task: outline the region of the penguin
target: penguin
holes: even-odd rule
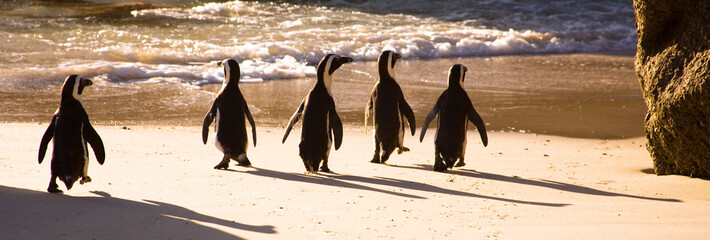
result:
[[[472,122],[478,130],[484,146],[487,146],[488,141],[484,122],[474,108],[467,94],[463,88],[465,76],[467,69],[464,65],[456,64],[449,69],[448,84],[448,88],[442,93],[433,107],[427,115],[423,126],[420,132],[420,142],[423,140],[428,126],[437,114],[439,115],[435,140],[435,160],[434,171],[443,172],[453,167],[457,159],[458,161],[457,167],[465,166],[464,162],[468,121]]]
[[[403,118],[406,117],[413,137],[415,131],[416,125],[413,111],[405,99],[402,91],[395,79],[394,66],[397,60],[401,58],[401,55],[392,51],[386,50],[381,53],[378,59],[378,71],[380,78],[372,90],[365,112],[365,126],[366,130],[370,112],[373,112],[373,124],[375,128],[374,138],[375,148],[373,157],[370,163],[385,163],[396,147],[399,154],[410,150],[403,145],[405,129]],[[380,157],[380,150],[383,150],[382,154]]]
[[[53,150],[51,164],[51,177],[47,191],[53,193],[62,193],[56,182],[57,177],[65,184],[68,191],[74,184],[78,179],[80,184],[91,182],[91,178],[87,175],[89,160],[89,153],[87,147],[87,143],[91,145],[98,163],[102,165],[105,159],[105,152],[102,140],[90,123],[88,115],[82,104],[81,99],[84,88],[93,84],[91,80],[78,75],[71,75],[66,78],[62,88],[59,107],[54,114],[50,124],[42,137],[39,149],[38,162],[42,163],[49,143],[53,138]]]
[[[248,140],[245,119],[248,120],[251,127],[253,139],[253,145],[256,146],[257,140],[256,129],[255,124],[247,104],[239,88],[238,84],[240,77],[240,70],[239,65],[235,59],[227,59],[217,63],[218,67],[223,67],[225,78],[222,87],[203,121],[202,136],[203,144],[207,143],[209,132],[209,127],[214,120],[215,126],[214,142],[217,149],[224,153],[224,155],[220,163],[213,167],[216,169],[228,169],[230,159],[236,160],[239,166],[251,166],[251,163],[247,157],[246,153],[248,146]]]
[[[342,123],[337,113],[331,91],[332,83],[332,75],[339,67],[346,63],[353,62],[352,58],[340,56],[335,54],[327,54],[319,63],[317,67],[317,82],[302,102],[291,118],[288,125],[282,140],[282,144],[285,142],[293,126],[302,117],[302,126],[301,141],[299,145],[299,154],[308,173],[316,173],[322,160],[323,164],[320,170],[324,172],[330,172],[328,165],[328,158],[332,142],[334,141],[336,151],[341,147],[343,131]]]

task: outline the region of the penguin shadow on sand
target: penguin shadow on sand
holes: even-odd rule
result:
[[[418,199],[424,199],[424,197],[399,192],[395,192],[371,187],[352,183],[339,180],[336,176],[342,176],[334,172],[322,173],[302,173],[304,174],[282,172],[261,168],[251,166],[248,171],[243,171],[231,169],[227,169],[223,170],[245,174],[249,174],[262,177],[273,178],[288,181],[292,181],[330,186],[336,186],[346,188],[371,191],[376,192],[389,194],[404,197]]]
[[[550,180],[541,179],[539,180],[527,179],[515,176],[506,176],[493,173],[482,172],[470,169],[464,169],[460,168],[458,169],[449,170],[446,174],[450,174],[474,178],[483,179],[513,183],[548,188],[568,192],[591,195],[613,197],[623,197],[647,200],[670,202],[682,202],[680,199],[659,198],[640,196],[631,195],[600,190],[588,187],[566,183]],[[417,164],[414,166],[408,166],[390,165],[390,166],[399,168],[431,171],[434,166],[423,164]]]
[[[158,201],[148,200],[138,201],[116,198],[105,192],[97,191],[91,191],[97,196],[88,196],[76,197],[60,194],[48,194],[44,192],[5,186],[0,186],[0,220],[3,224],[0,227],[4,239],[53,239],[69,237],[79,239],[105,238],[150,239],[174,238],[181,239],[244,239],[238,236],[204,225],[203,223],[218,225],[224,228],[270,234],[276,233],[274,226],[266,225],[251,225],[205,215],[177,205]]]
[[[564,203],[552,203],[528,201],[483,195],[467,192],[443,188],[428,184],[408,180],[382,177],[366,177],[334,173],[335,172],[326,173],[304,174],[281,172],[262,168],[252,167],[253,170],[247,171],[242,171],[227,169],[227,171],[231,171],[269,178],[273,178],[288,181],[294,181],[313,184],[363,190],[409,198],[418,199],[428,199],[425,197],[404,192],[400,192],[368,186],[363,184],[375,185],[390,188],[397,188],[427,192],[452,195],[486,199],[521,204],[525,204],[549,207],[563,207],[569,205]]]

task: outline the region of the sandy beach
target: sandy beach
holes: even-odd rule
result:
[[[284,130],[277,127],[258,127],[258,145],[247,152],[254,166],[248,168],[231,165],[229,171],[211,169],[222,157],[211,143],[201,144],[199,127],[146,126],[95,126],[105,142],[107,156],[105,165],[99,165],[92,154],[89,170],[93,182],[76,186],[62,194],[46,193],[50,172],[49,157],[39,166],[36,159],[39,141],[47,123],[2,123],[0,127],[0,232],[4,239],[368,239],[703,239],[710,235],[710,182],[681,176],[657,176],[652,173],[652,163],[641,138],[610,140],[568,138],[524,133],[490,132],[488,148],[482,146],[476,132],[470,131],[465,167],[442,173],[433,172],[433,131],[420,143],[408,135],[404,143],[413,151],[391,157],[387,165],[370,164],[372,135],[354,127],[346,128],[342,149],[331,152],[330,166],[334,173],[306,174],[297,152],[299,128],[283,145],[280,141]]]
[[[643,128],[647,111],[634,63],[639,38],[633,4],[624,0],[510,1],[477,1],[455,0],[423,1],[394,0],[334,1],[88,0],[0,2],[0,239],[706,239],[710,234],[710,181],[679,176],[655,176]],[[423,143],[408,135],[403,142],[413,151],[391,157],[386,165],[368,163],[373,153],[372,125],[367,133],[362,126],[368,97],[379,78],[377,58],[386,49],[402,54],[393,71],[420,129],[425,116],[448,85],[448,70],[456,63],[468,67],[464,88],[488,130],[489,147],[483,147],[475,130],[469,127],[466,166],[443,173],[433,171],[435,129],[430,129]],[[92,154],[89,170],[92,182],[68,190],[60,183],[63,194],[48,194],[51,146],[42,165],[36,162],[40,139],[59,104],[63,80],[74,73],[94,81],[82,94],[82,103],[106,146],[106,164],[99,165]],[[330,173],[306,174],[298,153],[300,122],[284,145],[281,141],[286,124],[317,79],[316,64],[330,52],[355,59],[333,73],[332,97],[345,129],[342,149],[330,153]],[[216,62],[231,58],[239,62],[239,87],[257,124],[258,144],[247,151],[253,167],[230,166],[229,170],[212,169],[223,158],[212,142],[202,144],[200,124],[222,86],[226,73]]]

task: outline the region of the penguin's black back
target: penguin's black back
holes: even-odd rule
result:
[[[216,139],[221,143],[224,153],[234,154],[236,156],[242,153],[245,153],[248,143],[248,139],[246,129],[246,124],[245,113],[247,106],[245,99],[239,89],[236,85],[228,85],[217,97],[214,104],[217,109],[218,117],[214,120],[219,121],[216,126],[217,130]]]
[[[465,91],[460,87],[458,88],[449,88],[444,91],[440,97],[440,109],[435,144],[443,152],[459,153],[463,145],[463,141],[465,140],[467,131],[467,112],[471,105],[470,99]]]
[[[379,140],[386,143],[398,144],[399,133],[403,119],[399,110],[398,103],[402,100],[403,96],[400,86],[392,79],[381,79],[377,84],[373,92],[373,104],[376,134]]]
[[[330,110],[334,108],[334,101],[332,97],[328,92],[324,85],[319,83],[312,89],[307,98],[308,100],[306,105],[304,106],[302,122],[303,128],[301,132],[302,150],[305,150],[310,153],[324,154],[330,146],[329,145],[329,133],[328,135],[329,122],[328,115]]]
[[[71,99],[65,100],[63,99],[57,112],[57,116],[54,134],[53,149],[51,168],[54,175],[58,176],[64,180],[65,176],[70,175],[76,179],[83,175],[83,170],[87,154],[86,141],[82,136],[82,129],[84,124],[88,123],[88,115],[79,101]]]

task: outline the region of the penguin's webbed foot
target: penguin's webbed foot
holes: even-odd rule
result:
[[[221,163],[219,164],[215,166],[214,165],[214,169],[226,169],[224,170],[228,169],[229,164],[227,163]]]
[[[243,160],[237,160],[237,165],[240,166],[247,167],[252,165],[250,161],[247,159]]]
[[[307,166],[306,169],[306,174],[315,174],[317,173],[317,169],[319,168],[315,167],[317,168],[313,168],[309,166]]]
[[[228,169],[229,166],[230,156],[231,155],[225,154],[223,158],[219,164],[215,166],[214,165],[214,169]]]
[[[48,192],[53,193],[63,193],[63,191],[59,189],[58,190],[58,185],[50,185],[47,190]]]
[[[52,176],[50,180],[49,187],[48,185],[47,191],[51,193],[62,193],[62,191],[58,189],[58,185],[56,182],[57,176],[53,175]]]
[[[92,179],[88,176],[83,176],[80,180],[79,182],[82,186],[84,183],[88,183],[92,181]]]
[[[434,171],[441,172],[446,172],[447,168],[445,164],[441,161],[437,160],[434,165]]]
[[[330,173],[331,171],[328,166],[328,163],[327,158],[324,158],[321,166],[320,167],[320,171],[323,172]],[[315,164],[314,169],[318,169],[318,165],[316,165]]]
[[[458,167],[462,167],[466,165],[466,163],[462,160],[459,161],[453,166]]]
[[[398,154],[402,154],[404,152],[409,152],[410,150],[409,148],[405,147],[401,146],[403,147],[399,147],[397,152]]]
[[[380,156],[378,152],[375,152],[375,153],[371,161],[369,162],[374,163],[381,163],[380,158]]]

